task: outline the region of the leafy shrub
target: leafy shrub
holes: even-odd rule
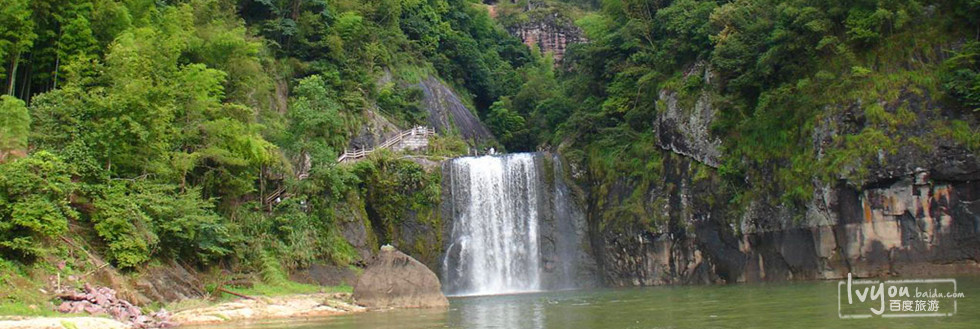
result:
[[[4,164],[0,164],[0,255],[28,260],[45,255],[49,251],[47,242],[68,231],[68,219],[77,217],[77,213],[69,206],[69,196],[73,193],[75,186],[71,181],[71,174],[68,166],[57,157],[45,151],[41,151],[28,157]]]
[[[117,266],[123,268],[131,268],[141,264],[150,259],[152,249],[156,246],[158,239],[151,226],[151,220],[138,206],[136,198],[126,188],[125,184],[116,183],[107,187],[103,196],[94,200],[93,205],[96,210],[91,219],[97,235],[107,244],[106,257]]]
[[[96,210],[91,219],[97,234],[107,245],[106,256],[117,265],[124,268],[138,266],[156,255],[173,258],[178,258],[197,263],[207,263],[230,253],[233,240],[228,224],[213,211],[214,204],[200,198],[200,189],[190,189],[181,193],[176,185],[140,181],[124,182],[117,181],[101,188],[102,195],[96,197],[93,203]]]
[[[201,199],[201,190],[195,187],[182,192],[176,185],[147,183],[130,188],[138,192],[135,196],[138,203],[153,224],[154,231],[159,239],[159,253],[164,256],[205,263],[215,260],[230,253],[230,245],[235,242],[230,233],[230,225],[214,211],[214,204],[208,200]]]
[[[423,124],[426,118],[427,112],[421,107],[420,102],[423,97],[423,93],[421,89],[417,88],[404,88],[392,85],[384,87],[380,90],[377,98],[378,105],[383,112],[392,117],[408,125],[416,125]]]
[[[368,212],[390,232],[394,232],[394,229],[410,211],[418,213],[423,211],[437,209],[441,198],[441,177],[438,172],[429,173],[420,165],[409,160],[397,159],[384,154],[367,161],[358,162],[354,171],[359,177],[362,183],[361,191],[365,201],[369,206]]]
[[[30,122],[30,117],[23,101],[8,95],[2,95],[0,98],[0,161],[2,163],[9,153],[26,148]]]
[[[974,111],[980,111],[980,41],[973,41],[964,45],[962,49],[953,56],[944,62],[943,85],[949,94],[953,96],[964,105]]]
[[[429,155],[449,157],[453,157],[467,154],[468,150],[468,146],[464,140],[456,136],[435,136],[430,138],[427,152]]]

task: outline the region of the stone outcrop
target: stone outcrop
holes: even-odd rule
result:
[[[344,285],[351,286],[356,283],[357,273],[351,267],[325,264],[314,264],[301,269],[295,270],[290,273],[290,278],[292,281],[323,286],[337,286]]]
[[[584,33],[574,23],[571,17],[566,16],[560,6],[539,1],[529,1],[521,17],[527,18],[507,27],[511,34],[519,38],[530,47],[536,46],[543,52],[552,52],[556,64],[561,62],[569,44],[585,42]]]
[[[360,197],[355,194],[348,197],[346,201],[336,208],[339,215],[337,224],[342,237],[353,247],[357,254],[358,261],[365,261],[369,259],[377,249],[378,243],[378,239],[374,232],[368,215],[365,209],[364,201]]]
[[[442,249],[442,222],[438,205],[417,207],[411,207],[398,215],[398,221],[386,221],[378,211],[377,204],[385,201],[381,200],[369,201],[376,197],[383,199],[369,191],[367,194],[357,193],[349,193],[343,202],[337,204],[334,209],[337,214],[337,224],[340,235],[354,248],[357,257],[353,260],[355,265],[362,266],[376,253],[380,245],[385,243],[390,244],[434,270],[438,270]],[[438,169],[438,164],[422,164],[423,168],[428,174]],[[417,163],[426,163],[430,160],[413,157],[408,159]]]
[[[453,90],[433,76],[427,76],[418,83],[418,87],[423,91],[422,105],[428,113],[428,125],[436,129],[438,134],[443,135],[457,134],[471,143],[478,144],[493,141],[494,137],[489,130],[472,111],[465,106]]]
[[[438,277],[423,264],[390,246],[385,246],[369,263],[355,285],[353,297],[358,304],[371,308],[415,308],[448,307],[448,301],[441,291],[441,287]]]
[[[150,266],[143,270],[140,277],[135,283],[135,287],[138,292],[150,300],[164,302],[173,302],[187,299],[200,298],[205,296],[204,285],[199,281],[195,275],[190,272],[184,267],[172,261],[165,265],[155,266]]]
[[[358,132],[351,140],[348,146],[349,149],[359,150],[364,149],[370,149],[399,134],[403,130],[392,123],[386,118],[380,114],[377,108],[370,108],[365,111],[364,118],[365,120]]]
[[[665,178],[677,187],[674,192],[666,192],[652,188],[642,193],[653,203],[649,216],[663,218],[651,227],[636,219],[625,219],[620,224],[594,225],[593,239],[600,271],[606,283],[615,286],[627,286],[826,279],[843,279],[849,272],[859,277],[882,276],[935,276],[977,273],[980,269],[980,186],[973,181],[947,181],[924,178],[922,174],[899,177],[893,182],[859,191],[843,185],[817,189],[818,196],[803,210],[771,205],[769,200],[755,200],[738,220],[731,217],[732,210],[716,204],[716,200],[726,200],[731,196],[718,193],[717,181],[693,181],[692,159],[673,155],[667,163],[676,172]],[[609,201],[633,194],[636,187],[624,181],[608,197]],[[602,207],[591,211],[590,220],[611,209]]]
[[[715,116],[715,110],[711,103],[711,91],[703,90],[697,97],[693,106],[686,108],[679,105],[678,92],[664,89],[659,94],[660,110],[652,125],[660,147],[678,154],[685,155],[709,166],[718,168],[721,157],[721,140],[711,134],[710,128]],[[701,63],[693,68],[688,74],[701,74],[706,84],[710,84],[713,79],[713,73],[705,68],[705,64]]]
[[[890,114],[905,105],[916,117],[896,135],[896,148],[868,159],[859,159],[834,170],[841,174],[831,184],[814,178],[812,198],[804,204],[786,204],[781,195],[753,194],[741,210],[726,202],[733,197],[713,168],[722,156],[720,144],[709,128],[715,114],[711,106],[711,92],[709,87],[695,96],[692,107],[682,105],[676,92],[662,90],[654,127],[658,146],[665,150],[663,176],[645,185],[624,177],[599,185],[584,174],[576,178],[585,193],[592,244],[602,279],[611,286],[628,286],[824,279],[839,279],[851,273],[859,277],[905,276],[944,276],[980,272],[980,164],[976,153],[934,129],[936,120],[965,119],[972,128],[974,119],[944,110],[926,94],[903,92],[897,102],[882,105]],[[830,147],[841,140],[840,135],[854,135],[875,124],[866,119],[861,103],[827,109],[814,126],[812,136],[814,153],[818,159],[830,153]],[[641,207],[623,211],[623,200],[644,199]],[[930,144],[928,149],[909,141],[913,138]],[[746,181],[760,181],[767,177],[746,177]],[[712,78],[705,68],[705,82]]]

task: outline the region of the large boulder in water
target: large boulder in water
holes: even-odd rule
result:
[[[390,246],[384,246],[378,254],[372,258],[354,288],[353,296],[357,303],[372,308],[405,307],[411,308],[448,307],[448,301],[441,291],[441,285],[436,275],[422,263]]]

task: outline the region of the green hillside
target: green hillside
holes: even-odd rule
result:
[[[520,1],[500,4],[496,21],[483,4],[467,0],[0,0],[0,193],[0,279],[21,290],[0,293],[0,302],[44,301],[34,293],[50,275],[81,275],[99,268],[104,260],[122,276],[138,277],[146,267],[176,263],[207,273],[232,272],[277,283],[291,270],[322,262],[345,266],[363,261],[340,228],[347,221],[370,221],[369,244],[410,244],[414,255],[429,264],[437,259],[441,246],[439,230],[408,234],[401,224],[408,217],[441,230],[439,171],[388,153],[351,166],[335,164],[376,108],[389,121],[405,129],[427,122],[417,83],[432,74],[453,88],[496,137],[496,143],[469,146],[458,133],[440,137],[427,154],[438,160],[490,145],[509,152],[551,150],[582,166],[597,201],[622,182],[647,188],[662,183],[678,153],[665,149],[656,122],[669,110],[668,98],[684,109],[707,105],[715,111],[706,136],[720,140],[719,157],[693,165],[696,180],[711,181],[726,199],[710,201],[736,214],[757,200],[802,211],[818,184],[846,184],[858,189],[877,182],[897,159],[931,159],[950,152],[976,156],[980,150],[980,1],[858,0],[854,1],[762,0],[706,1]],[[506,30],[536,14],[563,15],[581,29],[588,42],[570,44],[559,65]],[[652,226],[660,219],[649,215],[649,198],[637,192],[602,217],[611,222],[633,215]],[[269,204],[263,199],[281,187],[288,197]]]

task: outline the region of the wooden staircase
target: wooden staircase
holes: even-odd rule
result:
[[[405,143],[413,142],[427,145],[429,137],[435,136],[436,132],[434,128],[423,126],[418,126],[411,129],[400,132],[399,134],[390,138],[383,143],[371,149],[353,150],[346,150],[337,160],[338,163],[342,163],[355,162],[365,158],[375,151],[386,149]]]

